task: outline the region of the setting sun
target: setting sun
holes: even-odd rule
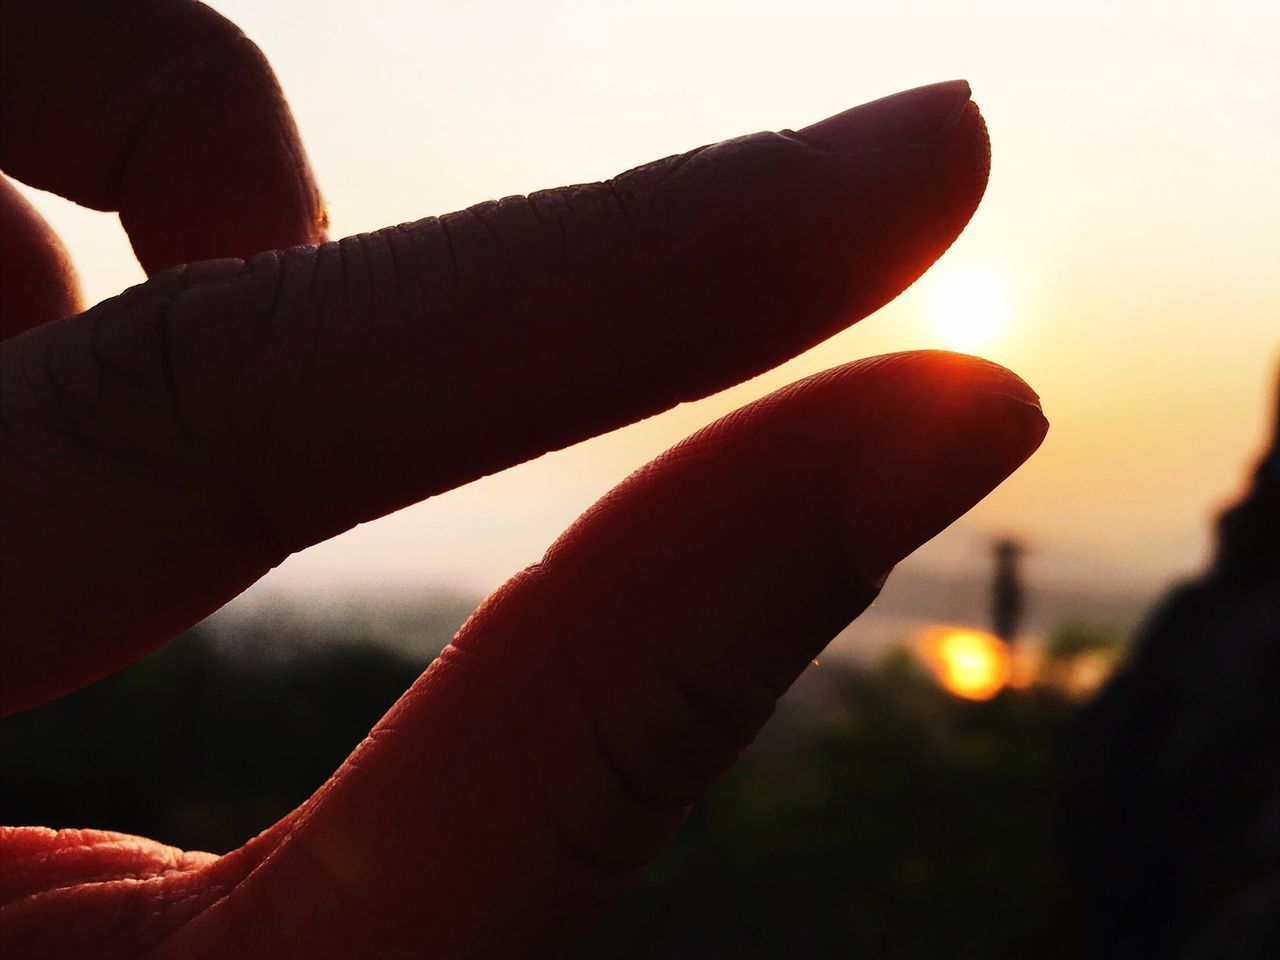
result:
[[[948,347],[967,351],[988,343],[1004,330],[1008,320],[1009,307],[1006,289],[1000,277],[990,270],[972,266],[952,269],[939,277],[932,288],[929,304],[929,316],[936,331]]]
[[[937,628],[930,631],[922,638],[919,648],[922,657],[944,687],[955,695],[974,700],[987,700],[994,696],[1009,682],[1012,666],[1008,646],[996,636],[978,630],[962,628]]]

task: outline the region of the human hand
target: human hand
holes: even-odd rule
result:
[[[3,711],[39,704],[122,667],[212,611],[293,552],[414,501],[743,380],[799,353],[891,300],[941,254],[967,222],[986,184],[987,136],[964,83],[935,85],[862,107],[794,133],[751,135],[652,163],[610,180],[501,201],[320,246],[323,213],[285,104],[261,55],[227,22],[192,2],[104,5],[69,1],[4,7],[1,167],[18,178],[94,206],[118,210],[151,281],[73,317],[74,292],[55,238],[7,191],[5,240],[4,307],[3,347]],[[809,660],[872,600],[892,565],[983,497],[1037,447],[1046,427],[1034,394],[1010,372],[970,357],[918,352],[847,364],[781,390],[709,426],[625,481],[570,528],[542,559],[494,594],[325,786],[293,813],[228,855],[184,853],[151,841],[91,831],[6,830],[1,850],[4,943],[18,956],[523,956],[556,953],[601,915],[675,831],[691,803],[732,763]]]

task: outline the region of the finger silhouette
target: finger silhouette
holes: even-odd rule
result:
[[[324,788],[269,834],[220,862],[221,875],[243,878],[165,942],[175,956],[218,956],[243,943],[266,955],[338,956],[358,943],[364,955],[499,957],[557,955],[605,910],[677,828],[687,810],[750,742],[780,695],[824,645],[871,601],[894,564],[980,500],[1036,449],[1048,428],[1033,392],[1003,368],[957,355],[921,352],[858,362],[793,385],[713,424],[636,473],[591,509],[533,566],[493,595]]]
[[[6,177],[0,176],[0,341],[37,325],[78,313],[81,309],[78,281],[64,247],[55,232]]]
[[[5,2],[0,15],[0,169],[24,183],[56,193],[94,209],[118,211],[138,258],[149,274],[180,263],[219,257],[246,257],[261,251],[319,241],[323,234],[323,209],[292,118],[265,56],[231,22],[196,0],[43,0],[39,3]]]
[[[29,705],[117,668],[211,612],[292,552],[445,489],[709,393],[774,366],[883,305],[925,270],[966,224],[986,184],[988,148],[984,127],[963,81],[927,87],[873,103],[796,133],[751,135],[637,168],[612,180],[514,198],[321,246],[199,264],[165,274],[77,317],[33,330],[0,346],[5,392],[4,630],[8,665],[0,689],[6,711]],[[78,602],[62,602],[71,583]]]

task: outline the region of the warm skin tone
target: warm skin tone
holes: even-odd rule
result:
[[[945,250],[972,215],[987,181],[986,131],[963,83],[940,84],[856,109],[798,132],[756,134],[650,164],[607,181],[514,198],[321,246],[324,212],[285,102],[262,55],[222,18],[186,0],[127,3],[58,2],[3,4],[0,163],[6,174],[96,208],[117,210],[151,281],[81,313],[70,261],[41,218],[6,183],[3,207],[3,658],[0,701],[6,714],[52,699],[130,663],[219,607],[291,553],[412,502],[741,381],[797,354],[892,300]],[[872,599],[894,564],[981,499],[1037,448],[1047,428],[1034,393],[1008,370],[958,355],[918,352],[852,363],[783,389],[704,429],[622,483],[569,529],[541,561],[497,591],[322,789],[278,824],[226,856],[181,852],[144,839],[87,831],[5,830],[0,881],[5,956],[160,957],[498,957],[558,954],[609,907],[676,830],[686,811],[746,747],[798,672]]]

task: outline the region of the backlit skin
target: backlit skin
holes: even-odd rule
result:
[[[323,207],[286,105],[262,54],[213,11],[187,0],[117,3],[59,0],[3,4],[0,164],[7,175],[97,208],[118,210],[150,281],[80,313],[70,261],[14,189],[0,191],[5,235],[3,285],[1,704],[7,714],[57,697],[132,662],[226,602],[291,553],[430,495],[742,381],[805,350],[890,301],[945,251],[978,205],[989,169],[986,130],[963,82],[944,83],[872,103],[796,132],[754,134],[639,167],[613,179],[494,203],[326,244]],[[1035,394],[1011,372],[974,358],[927,351],[854,362],[789,386],[705,428],[627,479],[578,520],[538,562],[497,591],[323,787],[285,819],[226,855],[179,851],[148,840],[83,829],[6,828],[0,844],[5,957],[498,957],[559,955],[625,891],[707,788],[737,759],[802,668],[872,600],[894,564],[983,498],[1037,448],[1047,428]]]

